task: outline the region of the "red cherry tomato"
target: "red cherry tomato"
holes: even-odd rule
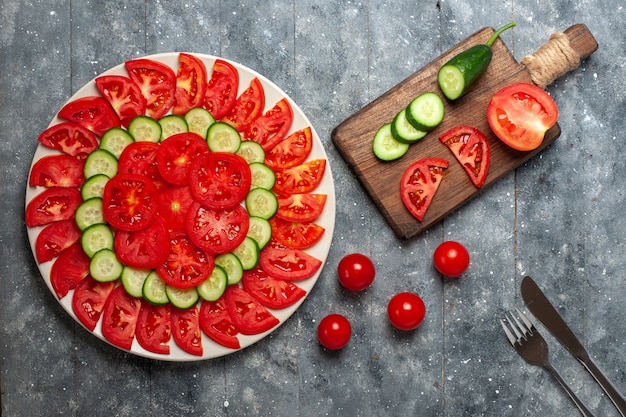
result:
[[[348,290],[357,292],[365,289],[371,285],[375,277],[375,267],[372,261],[365,255],[357,253],[353,253],[345,256],[338,264],[338,278],[341,284]]]
[[[466,271],[470,263],[470,256],[468,251],[461,243],[454,241],[445,241],[436,248],[433,258],[435,267],[443,276],[454,278],[458,277]]]
[[[393,296],[389,302],[387,311],[389,320],[394,327],[400,330],[407,331],[416,329],[424,320],[426,312],[426,307],[421,297],[415,293],[409,292],[402,292]]]
[[[352,330],[350,323],[346,317],[340,314],[330,314],[322,319],[318,326],[318,338],[321,344],[326,348],[330,350],[339,350],[346,346],[350,339]]]

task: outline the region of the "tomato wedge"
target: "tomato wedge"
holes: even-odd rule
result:
[[[220,120],[232,111],[236,103],[239,84],[239,75],[237,69],[230,63],[221,59],[217,59],[214,63],[211,76],[206,88],[204,103],[204,108],[207,109],[216,120]]]
[[[264,306],[247,292],[243,289],[236,285],[232,285],[227,288],[225,294],[226,306],[236,328],[244,335],[253,335],[262,333],[271,329],[279,324],[279,320]]]
[[[136,327],[135,336],[140,346],[150,352],[160,354],[170,354],[170,349],[169,342],[171,338],[171,310],[169,304],[159,306],[144,302],[141,305]]]
[[[238,205],[230,209],[210,209],[195,201],[189,210],[187,217],[186,230],[188,235],[194,244],[210,254],[215,254],[226,253],[231,251],[242,243],[246,236],[249,226],[249,220],[248,213],[242,206]]]
[[[89,273],[89,267],[90,259],[83,251],[79,243],[75,243],[60,254],[60,256],[53,262],[50,272],[50,276],[51,284],[59,300],[66,296],[70,289],[74,289]]]
[[[116,113],[105,99],[99,96],[87,96],[79,98],[68,103],[62,107],[58,114],[60,118],[69,121],[74,122],[91,131],[98,136],[102,136],[106,131],[114,127],[120,127],[121,123]]]
[[[137,174],[118,174],[106,182],[103,194],[103,212],[105,220],[112,226],[118,229],[126,231],[136,231],[147,227],[152,224],[156,216],[157,202],[157,190],[154,184],[148,179]]]
[[[123,286],[118,286],[112,290],[106,301],[102,316],[102,332],[105,339],[115,346],[126,350],[130,350],[134,339],[137,323],[142,302],[141,299],[130,296],[126,291]]]
[[[130,77],[133,81],[140,89],[147,105],[147,114],[154,119],[158,119],[165,115],[173,106],[175,102],[176,79],[176,75],[170,67],[160,62],[144,58],[126,61],[125,66]]]
[[[84,181],[84,161],[68,155],[47,155],[36,161],[31,169],[29,181],[29,185],[33,186],[56,187],[80,187]]]
[[[192,108],[197,107],[201,107],[205,97],[207,80],[207,73],[205,65],[201,59],[193,55],[185,53],[180,53],[178,59],[179,65],[176,77],[175,104],[172,110],[172,114],[183,115]]]
[[[259,79],[255,77],[251,81],[249,86],[237,99],[234,108],[221,120],[230,124],[240,132],[244,132],[254,120],[261,116],[265,105],[265,95],[263,87]]]
[[[167,227],[170,231],[177,232],[185,232],[186,215],[194,201],[189,186],[183,186],[181,187],[168,187],[160,191],[158,197],[158,212],[160,217],[164,220]]]
[[[280,194],[308,193],[314,190],[322,180],[325,171],[326,163],[326,159],[318,159],[309,161],[297,166],[276,172],[276,182],[273,189]]]
[[[203,301],[200,310],[200,326],[202,330],[210,339],[223,346],[233,349],[240,349],[241,345],[237,337],[238,331],[234,325],[226,306],[224,296],[218,300],[214,302]]]
[[[165,185],[164,180],[159,172],[156,156],[161,146],[157,143],[149,142],[144,141],[142,142],[135,142],[128,145],[121,154],[118,163],[118,174],[138,174],[151,180],[160,191]]]
[[[41,230],[36,239],[35,248],[36,258],[39,263],[43,263],[49,261],[58,256],[66,249],[80,240],[81,232],[74,219],[67,219],[50,224]]]
[[[177,345],[186,352],[200,357],[203,353],[202,338],[200,327],[198,307],[194,307],[183,310],[174,307],[171,309],[172,323],[172,331],[174,339]]]
[[[134,231],[117,230],[115,234],[114,243],[114,249],[117,257],[122,263],[131,267],[142,269],[153,269],[158,267],[164,263],[168,258],[169,254],[169,233],[163,221],[157,217],[150,225],[140,230]]]
[[[487,113],[489,125],[498,138],[511,148],[521,151],[530,151],[540,146],[547,130],[554,126],[558,119],[558,108],[555,102],[547,92],[533,84],[525,83],[516,83],[499,90],[492,98],[488,106]]]
[[[306,291],[299,287],[294,283],[290,281],[276,279],[268,274],[260,268],[244,272],[242,283],[244,289],[266,307],[276,309],[282,309],[290,306],[294,304],[306,295]]]
[[[49,148],[58,150],[68,155],[76,157],[83,160],[93,151],[98,149],[99,145],[98,141],[94,133],[74,122],[62,122],[48,128],[39,135],[38,140],[41,144]]]
[[[311,277],[320,269],[322,262],[318,259],[301,250],[289,248],[283,245],[273,242],[261,251],[259,265],[262,269],[270,275],[276,278],[291,281],[307,279]]]
[[[479,129],[469,126],[459,126],[449,130],[440,136],[440,141],[448,147],[465,170],[473,184],[478,188],[482,186],[487,176],[490,164],[490,149],[488,141],[486,137]]]
[[[202,203],[209,208],[220,209],[232,208],[240,204],[250,190],[252,178],[249,166],[243,158],[235,154],[218,152],[211,152],[199,156],[192,161],[189,172],[189,181],[192,194],[196,200]]]
[[[422,221],[431,202],[440,184],[443,177],[443,170],[447,168],[449,163],[445,160],[440,158],[426,158],[415,162],[406,169],[400,181],[400,188],[401,198],[408,211],[416,218],[420,221]]]
[[[105,302],[116,285],[115,282],[99,282],[94,280],[90,275],[81,280],[75,288],[72,299],[72,309],[77,318],[88,330],[93,331],[95,328],[104,308]]]
[[[264,163],[274,169],[282,169],[291,168],[304,163],[311,153],[313,141],[312,136],[312,131],[310,126],[293,133],[283,141],[277,143],[267,150]]]
[[[319,241],[326,230],[321,226],[312,222],[295,222],[281,219],[277,217],[274,217],[269,220],[272,230],[272,235],[276,241],[290,248],[297,249],[303,249],[311,247]]]
[[[131,120],[136,116],[145,114],[147,105],[146,101],[137,85],[128,77],[120,75],[108,75],[98,77],[94,80],[97,88],[101,94],[109,103],[119,118],[122,125],[127,128]]]
[[[80,191],[76,188],[70,188],[55,187],[46,189],[32,199],[26,207],[25,220],[27,226],[32,227],[46,225],[58,221],[72,219],[78,207],[82,201]]]
[[[265,150],[270,149],[283,140],[287,135],[291,127],[293,120],[293,111],[287,98],[283,98],[275,104],[276,105],[264,114],[253,120],[244,133],[244,137],[248,140],[252,140],[261,144]]]
[[[159,172],[164,179],[170,183],[176,185],[185,185],[189,183],[188,174],[189,169],[192,163],[202,155],[209,152],[208,144],[202,137],[195,133],[189,132],[185,132],[172,135],[163,141],[157,154],[157,163]]]
[[[161,264],[156,270],[160,277],[170,286],[181,289],[193,288],[205,281],[214,268],[214,257],[206,253],[194,245],[185,234],[177,234],[170,237],[169,242],[169,255],[166,261]]]
[[[327,199],[327,194],[288,194],[290,195],[278,196],[278,210],[276,214],[276,217],[286,220],[304,222],[316,220],[322,213]]]

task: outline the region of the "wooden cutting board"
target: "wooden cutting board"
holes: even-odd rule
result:
[[[443,123],[417,143],[412,145],[407,153],[397,161],[384,162],[376,158],[372,150],[372,140],[379,127],[392,121],[393,117],[414,98],[427,91],[436,92],[442,96],[437,83],[437,73],[440,67],[456,54],[476,44],[485,43],[494,32],[494,28],[483,28],[458,44],[357,112],[336,127],[331,134],[332,141],[355,174],[398,237],[408,239],[417,236],[511,171],[545,149],[557,139],[561,131],[558,123],[548,131],[542,144],[538,149],[528,152],[515,151],[502,143],[492,132],[487,122],[486,111],[490,99],[499,89],[516,82],[533,82],[528,67],[517,62],[503,41],[499,38],[493,45],[493,58],[486,72],[467,94],[454,102],[445,99],[445,115]],[[442,182],[422,222],[414,218],[404,206],[400,197],[399,182],[404,170],[413,162],[426,157],[440,157],[449,161],[449,167],[445,170]],[[481,189],[474,187],[464,170],[447,147],[439,141],[439,136],[449,129],[460,125],[471,125],[481,130],[488,138],[491,150],[491,162],[486,180]],[[585,25],[579,24],[571,27],[564,32],[569,38],[571,46],[583,60],[597,49],[597,43]]]

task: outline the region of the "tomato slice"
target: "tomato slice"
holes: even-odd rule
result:
[[[469,126],[459,126],[449,130],[440,136],[440,141],[446,145],[451,151],[455,157],[464,168],[473,184],[478,188],[482,186],[486,178],[490,163],[490,149],[488,141],[486,137],[479,129]]]
[[[156,270],[160,277],[170,286],[181,289],[185,289],[195,287],[205,281],[214,268],[214,257],[206,253],[194,245],[185,234],[177,234],[170,237],[169,242],[169,255],[166,261],[161,264]]]
[[[265,95],[263,87],[259,79],[255,77],[251,81],[249,86],[237,99],[234,108],[221,120],[230,124],[240,132],[244,132],[254,120],[261,116],[263,112],[265,104]]]
[[[510,147],[520,151],[529,151],[537,148],[543,141],[546,131],[556,124],[558,117],[558,108],[555,102],[547,92],[533,84],[525,83],[515,83],[500,90],[493,96],[488,106],[487,113],[489,125],[498,138]]]
[[[175,185],[185,185],[189,183],[188,174],[189,168],[193,162],[205,153],[210,152],[206,141],[196,133],[188,132],[174,134],[163,141],[157,154],[157,163],[160,174],[168,182]]]
[[[306,291],[299,287],[294,283],[290,281],[276,279],[268,274],[261,268],[256,269],[244,272],[242,283],[244,289],[266,307],[276,309],[282,309],[290,306],[294,304],[306,295]]]
[[[120,127],[121,123],[117,115],[106,100],[99,96],[87,96],[79,98],[68,103],[62,107],[58,114],[60,118],[69,121],[74,122],[91,131],[98,136],[102,136],[106,131],[114,127]]]
[[[237,70],[233,65],[226,61],[218,59],[214,63],[211,76],[206,89],[204,102],[204,106],[216,120],[220,120],[232,111],[235,105],[238,93],[239,79],[239,75]]]
[[[318,259],[301,250],[289,248],[283,245],[272,242],[261,251],[260,257],[259,266],[270,275],[276,278],[290,281],[307,279],[311,277],[320,269],[322,262]]]
[[[164,186],[164,180],[159,172],[156,156],[161,146],[157,143],[149,142],[144,141],[142,142],[135,142],[128,145],[121,154],[118,163],[118,174],[138,174],[151,180],[160,191]]]
[[[52,265],[50,272],[50,276],[51,284],[59,300],[66,296],[70,289],[74,289],[89,273],[89,267],[90,259],[83,251],[79,243],[75,243],[62,252]]]
[[[103,194],[103,212],[105,220],[112,226],[118,229],[128,231],[136,231],[147,227],[152,224],[156,216],[156,211],[158,202],[157,197],[157,190],[154,184],[149,179],[137,174],[118,174],[106,182]]]
[[[322,179],[325,171],[326,163],[326,159],[317,159],[309,161],[297,166],[276,172],[276,181],[274,190],[280,194],[308,193],[312,191],[318,186]]]
[[[115,234],[114,243],[114,249],[119,260],[125,265],[136,268],[143,269],[153,269],[158,267],[164,263],[168,258],[169,254],[169,233],[163,221],[157,217],[149,226],[137,231],[131,231],[117,230]]]
[[[39,135],[38,139],[41,144],[49,148],[58,150],[64,153],[84,160],[92,151],[98,149],[99,145],[97,138],[91,131],[73,122],[63,122],[48,128]]]
[[[82,200],[80,192],[77,188],[70,188],[55,187],[46,189],[32,199],[26,207],[25,220],[27,226],[32,227],[46,225],[58,221],[72,219],[76,211],[77,207],[81,204]]]
[[[249,226],[249,220],[248,213],[242,206],[238,205],[230,209],[210,209],[195,201],[189,210],[187,217],[186,230],[188,235],[194,244],[210,254],[215,254],[226,253],[231,251],[242,243],[246,236]]]
[[[296,249],[303,249],[311,247],[320,240],[326,230],[321,226],[312,222],[295,222],[281,219],[277,217],[274,217],[269,220],[272,230],[272,235],[276,241],[288,247]]]
[[[244,335],[253,335],[262,333],[271,329],[279,324],[279,320],[264,306],[247,292],[243,289],[236,285],[231,285],[226,290],[225,295],[226,305],[229,313],[236,328]]]
[[[316,220],[321,214],[325,205],[327,198],[327,194],[296,194],[280,195],[277,197],[278,201],[278,210],[276,214],[276,217],[286,220],[304,222]]]
[[[277,143],[267,150],[264,163],[274,169],[284,169],[291,168],[304,163],[311,153],[313,141],[312,138],[312,131],[310,126],[293,133],[283,141]]]
[[[160,191],[158,197],[158,208],[159,216],[164,220],[167,227],[170,231],[177,232],[185,232],[186,215],[189,209],[194,202],[189,185],[181,187],[168,187]]]
[[[210,339],[223,346],[233,349],[240,349],[241,347],[237,335],[239,332],[234,325],[226,306],[224,296],[218,300],[214,302],[203,301],[200,310],[200,326],[202,330]]]
[[[101,94],[109,103],[119,118],[122,125],[127,128],[131,120],[138,115],[145,115],[147,104],[140,89],[130,78],[120,75],[107,75],[105,76],[100,76],[95,79],[95,83],[97,88]]]
[[[200,357],[203,353],[202,339],[199,320],[199,312],[196,306],[184,310],[176,308],[171,308],[172,324],[172,332],[177,345],[186,352]]]
[[[51,223],[41,230],[36,239],[35,248],[36,258],[39,263],[43,263],[49,261],[58,256],[66,249],[70,247],[80,239],[81,232],[73,218]]]
[[[84,161],[68,155],[48,155],[41,158],[34,163],[30,175],[29,184],[32,186],[57,187],[80,187],[84,181]]]
[[[192,194],[196,200],[211,208],[218,209],[231,208],[240,204],[249,192],[252,179],[249,166],[243,158],[235,154],[218,152],[212,152],[200,156],[194,159],[189,170],[189,181]]]
[[[405,206],[411,214],[421,222],[440,184],[443,177],[443,170],[447,168],[449,163],[445,160],[440,158],[426,158],[415,162],[406,169],[400,181],[400,188],[401,198]]]
[[[141,305],[141,299],[130,296],[126,291],[123,286],[118,286],[112,290],[106,301],[102,316],[102,332],[107,341],[116,346],[126,350],[130,350],[134,338]]]
[[[79,282],[74,291],[72,299],[72,309],[77,318],[88,330],[93,331],[95,328],[104,308],[105,302],[116,285],[115,282],[99,282],[95,280],[89,275]]]
[[[150,352],[160,354],[170,354],[170,349],[169,342],[171,338],[171,310],[169,304],[159,306],[144,302],[141,305],[136,327],[135,336],[139,345]]]
[[[147,114],[154,119],[158,119],[165,115],[173,106],[175,102],[176,79],[176,75],[170,67],[160,62],[150,59],[142,58],[125,62],[125,66],[130,77],[133,81],[140,89],[146,101],[147,107]]]
[[[205,97],[207,81],[207,73],[206,68],[202,60],[193,55],[185,53],[180,53],[178,59],[179,65],[176,77],[175,104],[173,108],[172,113],[179,115],[183,115],[192,108],[197,107],[201,107]]]
[[[252,140],[261,144],[265,150],[270,149],[283,140],[287,135],[291,127],[293,120],[293,111],[287,98],[283,98],[275,104],[275,106],[259,117],[252,121],[244,133],[244,137],[248,140]]]

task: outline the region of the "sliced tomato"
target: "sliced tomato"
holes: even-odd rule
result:
[[[67,219],[50,224],[41,230],[36,239],[35,248],[36,258],[39,263],[43,263],[51,260],[60,255],[63,251],[80,240],[81,232],[74,219]]]
[[[291,168],[304,163],[311,153],[313,141],[312,136],[312,131],[310,126],[293,133],[284,140],[274,145],[266,151],[265,160],[265,164],[274,169],[284,169]]]
[[[84,181],[84,161],[68,155],[47,155],[37,160],[31,169],[29,183],[32,186],[57,187],[80,187]]]
[[[244,132],[254,120],[261,116],[264,110],[265,102],[265,95],[263,87],[259,79],[255,77],[251,81],[249,86],[237,99],[234,108],[221,120],[230,124],[240,132]]]
[[[199,201],[209,208],[222,209],[235,207],[241,203],[250,190],[252,178],[249,166],[243,158],[235,154],[218,152],[212,152],[200,156],[193,160],[189,172],[189,179],[192,195]]]
[[[26,207],[25,220],[28,227],[40,226],[49,224],[58,221],[72,219],[78,207],[82,201],[80,191],[76,188],[70,188],[55,187],[46,189],[33,198]]]
[[[126,231],[136,231],[147,227],[152,224],[156,216],[156,211],[158,203],[157,196],[157,189],[150,179],[137,174],[118,174],[107,181],[103,194],[103,214],[106,221],[112,226],[118,229]]]
[[[448,161],[440,158],[426,158],[415,162],[406,169],[400,181],[400,188],[401,198],[408,211],[416,218],[420,221],[422,221],[426,212],[434,197],[443,177],[443,172],[448,166]]]
[[[312,277],[320,268],[323,262],[301,250],[289,248],[281,244],[272,243],[261,250],[259,265],[264,271],[275,278],[293,281],[294,280],[303,280]]]
[[[175,102],[176,79],[176,75],[170,67],[160,62],[150,59],[142,58],[125,62],[125,66],[130,77],[140,89],[147,105],[147,115],[155,119],[158,119],[165,115],[173,106]]]
[[[226,306],[224,297],[223,297],[214,302],[203,301],[201,305],[199,318],[202,331],[211,339],[221,345],[233,349],[240,349],[241,345],[237,337],[238,331],[234,325]]]
[[[131,349],[134,338],[141,305],[141,299],[130,296],[121,285],[113,289],[106,301],[102,316],[102,332],[107,341],[120,348],[127,350]]]
[[[298,194],[278,195],[278,210],[275,216],[285,220],[302,222],[313,221],[317,219],[322,214],[327,198],[327,194],[310,194]]]
[[[39,135],[38,139],[41,144],[49,148],[58,150],[64,153],[84,160],[92,151],[98,149],[99,145],[98,141],[94,133],[74,122],[62,122],[48,128]]]
[[[236,328],[244,335],[253,335],[262,333],[271,329],[279,324],[279,320],[264,306],[247,292],[243,289],[236,285],[231,285],[226,290],[225,294],[226,306]]]
[[[186,352],[193,355],[199,356],[203,355],[202,337],[200,328],[198,307],[194,307],[184,310],[172,307],[171,311],[172,321],[172,330],[175,342],[182,349]]]
[[[195,133],[189,132],[185,132],[172,135],[163,141],[157,154],[157,163],[160,174],[168,182],[175,185],[185,185],[189,183],[188,176],[189,168],[194,161],[204,154],[210,152],[207,143],[202,137]]]
[[[181,187],[167,187],[159,192],[158,199],[158,212],[160,217],[164,220],[167,227],[170,231],[177,232],[185,232],[186,215],[194,200],[189,186],[183,186]]]
[[[204,102],[204,106],[216,120],[220,120],[232,111],[235,105],[238,93],[239,79],[239,75],[237,70],[233,65],[226,61],[218,59],[214,63],[211,76],[206,89]]]
[[[171,320],[171,310],[169,304],[157,306],[146,302],[142,302],[137,322],[135,334],[138,344],[150,352],[160,354],[169,354],[170,350],[169,341],[170,343],[172,329]]]
[[[172,113],[179,115],[183,115],[192,108],[197,107],[201,107],[205,97],[207,81],[207,73],[205,65],[201,59],[193,55],[185,53],[180,53],[178,58],[179,64],[176,79],[175,104],[173,108]]]
[[[326,159],[318,159],[309,161],[297,166],[276,172],[276,181],[274,190],[280,194],[308,193],[314,190],[322,180],[325,171],[326,163]]]
[[[533,84],[525,83],[516,83],[499,90],[492,98],[488,106],[487,113],[489,125],[498,138],[511,148],[521,151],[529,151],[537,148],[543,141],[545,134],[558,120],[558,108],[555,102],[547,92]]]
[[[169,255],[166,261],[161,264],[156,270],[160,277],[170,286],[181,289],[185,289],[195,287],[205,281],[214,268],[214,257],[195,246],[185,234],[182,233],[171,236],[169,240]]]
[[[94,330],[101,316],[106,301],[115,286],[115,282],[99,282],[94,280],[90,275],[81,280],[75,288],[72,298],[72,309],[78,320],[90,331]]]
[[[106,100],[98,96],[85,96],[72,101],[63,106],[57,115],[64,120],[74,122],[89,130],[98,136],[102,136],[106,131],[114,127],[120,127],[121,123],[116,113]]]
[[[156,156],[161,146],[157,143],[143,141],[130,143],[124,150],[120,156],[118,163],[118,174],[138,174],[151,180],[160,191],[165,185],[164,181],[159,172]]]
[[[80,243],[75,243],[62,252],[56,259],[52,265],[50,272],[50,280],[54,291],[59,300],[65,297],[70,290],[75,288],[89,273],[89,267],[90,259],[81,248]]]
[[[130,78],[120,75],[106,75],[95,78],[95,83],[97,88],[101,94],[109,103],[119,118],[122,125],[127,128],[131,120],[136,116],[145,114],[147,106],[146,99],[144,98],[140,89]]]
[[[168,258],[169,254],[169,233],[163,221],[157,217],[150,225],[140,230],[132,231],[117,230],[115,234],[114,243],[114,249],[119,260],[125,265],[136,268],[143,269],[153,269],[158,267],[164,263]]]
[[[255,141],[261,144],[265,150],[270,149],[283,140],[287,135],[291,127],[293,120],[293,111],[289,102],[285,97],[275,104],[275,106],[259,117],[252,121],[244,133],[245,139]]]
[[[269,275],[261,267],[245,272],[242,280],[243,288],[263,305],[268,308],[281,309],[288,307],[294,304],[306,295],[306,291],[301,288],[291,281],[277,279]]]
[[[482,186],[486,178],[489,169],[490,161],[490,149],[488,141],[486,137],[479,129],[469,126],[459,126],[449,130],[440,136],[440,141],[446,145],[451,151],[455,157],[464,168],[473,184],[478,188]]]
[[[297,222],[281,219],[277,217],[273,217],[269,221],[271,225],[273,238],[280,243],[288,247],[296,249],[303,249],[311,247],[319,241],[326,230],[321,226],[312,222]]]
[[[186,231],[193,243],[210,254],[215,254],[226,253],[231,251],[242,243],[246,236],[249,226],[249,220],[248,213],[242,206],[238,205],[230,209],[210,209],[195,201],[189,210],[187,217]]]

